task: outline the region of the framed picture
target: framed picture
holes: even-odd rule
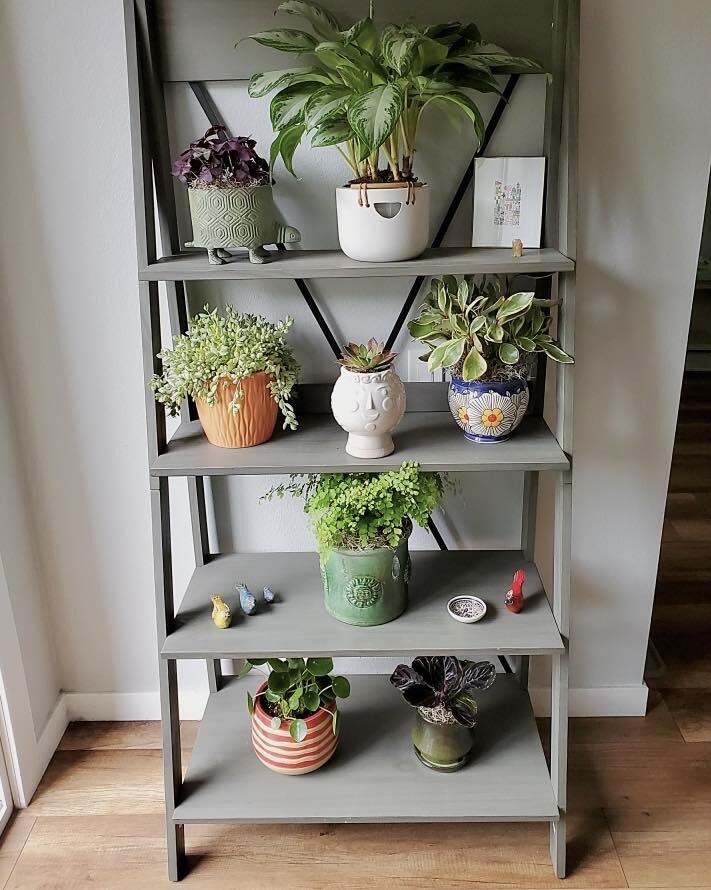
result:
[[[525,247],[540,247],[541,241],[542,215],[545,172],[545,157],[506,157],[502,158],[477,158],[475,164],[473,229],[473,247],[511,247],[514,239],[520,239]]]

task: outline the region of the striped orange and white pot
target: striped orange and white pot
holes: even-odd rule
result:
[[[289,721],[282,721],[280,728],[271,729],[271,718],[262,705],[262,693],[266,688],[266,683],[261,686],[255,699],[255,705],[252,717],[252,741],[255,752],[259,760],[272,771],[289,775],[300,775],[314,771],[324,765],[332,756],[338,744],[338,732],[334,735],[332,728],[332,715],[336,707],[335,703],[306,718],[308,730],[304,740],[298,744],[291,737],[289,731]]]

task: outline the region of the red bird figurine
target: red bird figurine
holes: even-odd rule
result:
[[[511,587],[507,592],[505,596],[505,606],[507,610],[513,613],[519,613],[522,609],[524,604],[523,587],[527,575],[523,569],[519,569],[515,573],[512,580]]]

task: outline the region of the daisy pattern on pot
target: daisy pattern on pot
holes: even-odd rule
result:
[[[469,419],[468,405],[469,401],[469,393],[450,386],[448,394],[450,409],[459,426],[465,431],[468,431]]]

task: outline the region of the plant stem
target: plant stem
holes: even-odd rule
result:
[[[335,146],[351,170],[358,176],[358,171],[357,167],[353,164],[347,154],[343,150],[340,146]]]

